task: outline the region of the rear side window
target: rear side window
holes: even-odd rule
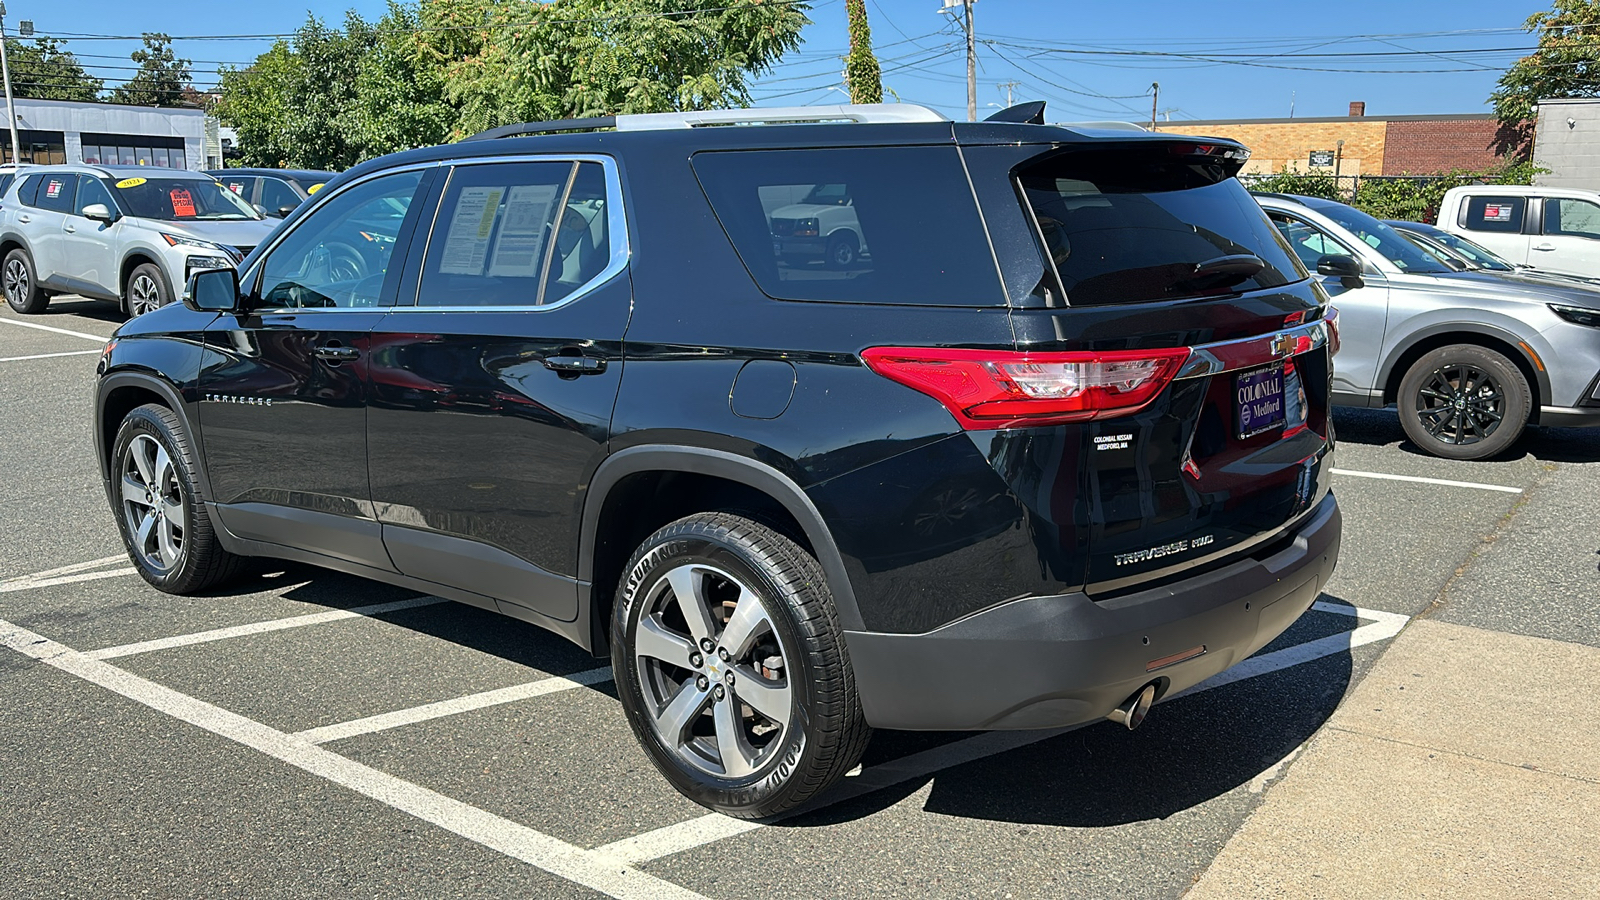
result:
[[[772,151],[705,152],[695,155],[692,164],[716,215],[761,291],[778,299],[955,306],[1003,306],[1006,301],[997,268],[961,159],[953,146]]]
[[[1148,148],[1116,147],[1060,153],[1022,170],[1019,179],[1070,304],[1079,305],[1178,299],[1276,287],[1307,277],[1253,198],[1231,177],[1220,179],[1213,167],[1176,158],[1164,144]]]
[[[68,213],[74,211],[77,177],[72,174],[53,174],[44,176],[36,197],[36,205],[43,209]]]
[[[0,195],[3,195],[9,188],[15,179],[14,173],[5,173],[0,175]]]
[[[34,175],[24,179],[18,190],[17,199],[25,205],[31,206],[35,205],[36,194],[40,183],[44,176]]]
[[[1515,197],[1471,196],[1466,201],[1464,216],[1461,222],[1462,226],[1472,231],[1519,233],[1522,229],[1526,198]]]

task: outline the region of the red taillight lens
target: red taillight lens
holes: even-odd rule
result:
[[[1021,427],[1107,418],[1135,413],[1151,402],[1171,381],[1189,354],[1188,348],[1128,351],[1083,351],[1038,353],[1003,351],[880,347],[863,350],[862,359],[877,373],[940,400],[964,428],[974,430]]]
[[[1341,345],[1341,339],[1339,327],[1339,310],[1334,307],[1328,307],[1323,320],[1327,324],[1328,336],[1328,352],[1330,357],[1337,354]]]

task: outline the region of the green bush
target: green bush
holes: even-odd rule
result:
[[[1336,179],[1330,174],[1291,171],[1285,168],[1275,174],[1267,176],[1254,176],[1247,183],[1249,189],[1257,191],[1291,194],[1335,200],[1343,200]]]

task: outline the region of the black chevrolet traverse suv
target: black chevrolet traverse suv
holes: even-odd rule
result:
[[[805,804],[857,764],[871,729],[1044,729],[1108,717],[1135,726],[1154,702],[1238,663],[1286,629],[1315,599],[1337,561],[1341,518],[1328,486],[1333,440],[1327,409],[1337,322],[1325,296],[1234,177],[1248,152],[1230,141],[1044,125],[1037,104],[969,125],[918,107],[895,105],[652,115],[508,126],[460,143],[377,158],[330,181],[238,268],[196,274],[183,300],[122,325],[99,364],[95,436],[110,501],[132,558],[151,585],[174,594],[202,591],[237,573],[245,556],[295,559],[431,593],[539,624],[610,660],[624,711],[652,761],[684,795],[730,815],[766,818]]]

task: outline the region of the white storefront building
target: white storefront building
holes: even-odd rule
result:
[[[207,116],[201,109],[128,106],[115,104],[27,99],[16,99],[15,106],[21,162],[39,163],[94,163],[128,165],[148,165],[195,170],[219,167],[219,159],[208,159],[206,143]],[[0,139],[6,163],[15,161],[9,130],[0,122]]]

